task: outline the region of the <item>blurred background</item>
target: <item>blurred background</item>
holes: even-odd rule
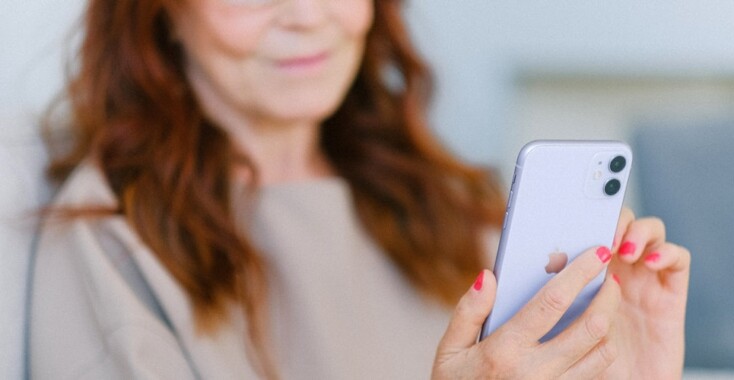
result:
[[[405,6],[410,26],[422,52],[435,69],[438,89],[430,115],[436,130],[452,150],[471,162],[498,167],[505,181],[511,177],[516,153],[526,141],[541,138],[609,138],[627,140],[635,151],[634,169],[627,200],[639,215],[661,215],[668,225],[668,239],[690,247],[693,257],[691,288],[687,325],[687,377],[734,378],[734,253],[734,149],[734,42],[734,2],[727,0],[665,0],[630,1],[567,0],[559,2],[520,0],[412,0]],[[23,325],[22,314],[4,312],[23,309],[23,286],[29,240],[16,237],[31,232],[27,224],[18,228],[17,215],[47,198],[40,171],[45,158],[38,138],[37,119],[63,82],[64,61],[73,47],[72,30],[85,3],[81,0],[2,0],[0,19],[0,156],[3,175],[0,184],[0,288],[3,294],[0,333],[1,342],[21,341]],[[0,378],[13,378],[20,373],[21,352],[5,343],[0,348]]]

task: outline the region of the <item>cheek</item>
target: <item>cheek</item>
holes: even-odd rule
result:
[[[367,33],[372,25],[374,14],[374,9],[373,0],[337,0],[332,2],[332,11],[340,23],[343,29],[348,36],[358,38],[363,38]]]
[[[198,24],[194,29],[195,38],[199,39],[200,47],[206,50],[214,50],[229,56],[242,58],[251,54],[257,49],[262,37],[272,20],[272,14],[266,12],[254,13],[250,12],[245,15],[244,10],[229,6],[221,5],[202,9],[193,22]]]

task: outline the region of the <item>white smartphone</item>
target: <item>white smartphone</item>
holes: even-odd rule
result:
[[[552,277],[583,251],[598,245],[611,247],[622,207],[632,161],[632,152],[627,144],[615,141],[600,141],[540,140],[525,144],[518,156],[494,270],[498,283],[496,299],[493,309],[482,328],[480,341],[515,315]],[[583,312],[602,284],[604,277],[603,272],[585,288],[561,319],[540,341],[545,341],[555,336]]]

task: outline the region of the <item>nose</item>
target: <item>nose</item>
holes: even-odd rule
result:
[[[281,23],[285,26],[296,29],[309,29],[321,25],[326,19],[327,15],[325,0],[291,0],[286,2],[281,18]]]

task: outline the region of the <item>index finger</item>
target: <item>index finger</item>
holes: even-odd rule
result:
[[[594,279],[604,269],[611,259],[611,253],[608,248],[603,246],[593,248],[585,251],[554,277],[513,317],[499,329],[498,333],[511,331],[515,334],[520,333],[523,337],[524,343],[531,344],[536,344],[560,319],[586,285]]]
[[[635,216],[631,209],[624,207],[621,211],[619,218],[618,224],[616,230],[614,239],[612,249],[618,249],[621,243],[621,240],[624,236],[630,224],[635,220]]]

